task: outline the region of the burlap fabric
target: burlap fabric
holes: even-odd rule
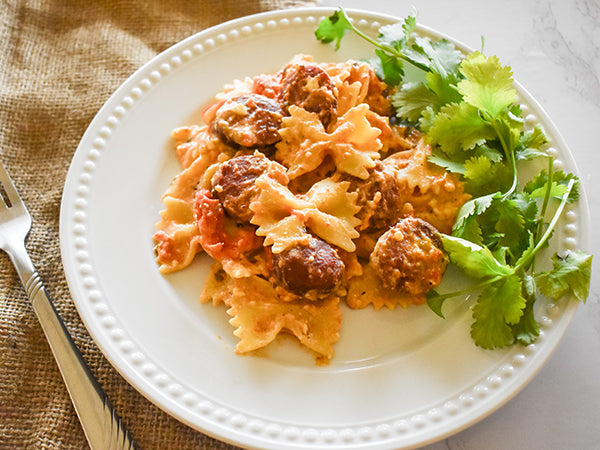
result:
[[[61,264],[59,245],[59,211],[63,186],[70,161],[79,141],[95,114],[116,88],[143,63],[180,40],[207,27],[241,16],[273,9],[315,5],[316,1],[280,0],[0,0],[0,159],[9,171],[33,217],[34,226],[27,242],[27,248],[58,309],[89,365],[142,449],[229,449],[234,447],[216,441],[190,429],[155,407],[128,385],[104,358],[87,333],[71,300]],[[0,251],[0,449],[38,448],[87,448],[86,441],[48,346],[8,257]]]

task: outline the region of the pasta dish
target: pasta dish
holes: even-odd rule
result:
[[[238,341],[236,353],[248,353],[270,344],[280,332],[290,333],[314,354],[318,363],[326,363],[334,356],[334,345],[340,337],[343,301],[351,309],[408,307],[425,303],[426,293],[440,283],[448,260],[438,232],[450,233],[458,209],[469,199],[458,177],[427,161],[431,149],[419,131],[395,122],[389,98],[392,90],[378,78],[370,64],[354,61],[339,63],[317,63],[309,56],[299,55],[277,72],[234,81],[216,95],[216,101],[203,111],[203,123],[174,129],[175,152],[182,167],[162,197],[164,208],[153,239],[159,270],[165,274],[186,268],[198,253],[204,252],[215,260],[200,296],[202,302],[225,306]]]

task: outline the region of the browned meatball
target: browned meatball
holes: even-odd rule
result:
[[[312,238],[305,244],[298,244],[278,254],[273,254],[273,260],[274,274],[281,285],[291,292],[301,295],[313,290],[324,292],[334,289],[342,279],[345,266],[335,250],[328,243],[316,238]]]
[[[269,165],[269,161],[266,157],[257,155],[241,155],[221,163],[211,180],[213,196],[217,197],[228,215],[237,221],[244,223],[249,222],[253,215],[249,205],[256,197],[259,193],[259,189],[255,186],[256,179],[266,171]]]
[[[351,181],[350,190],[358,193],[356,203],[361,206],[361,210],[357,213],[357,217],[361,220],[360,231],[364,231],[368,232],[386,229],[396,222],[399,218],[400,198],[400,190],[397,183],[394,171],[385,166],[381,162],[377,162],[368,179],[364,180],[359,180],[354,177]]]
[[[424,294],[440,283],[447,264],[447,259],[440,236],[433,226],[421,219],[410,217],[401,220],[380,237],[370,257],[370,263],[380,277],[384,287],[413,295]]]
[[[213,124],[216,133],[224,139],[244,147],[260,147],[274,144],[281,139],[278,131],[281,126],[284,113],[277,101],[258,94],[249,94],[227,100],[217,111]]]
[[[285,69],[279,99],[282,104],[285,111],[287,111],[290,105],[296,105],[310,112],[316,113],[326,127],[331,121],[336,112],[337,104],[334,85],[329,76],[323,69],[316,65],[315,64],[290,64]]]

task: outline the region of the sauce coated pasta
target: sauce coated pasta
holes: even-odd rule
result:
[[[164,208],[154,236],[155,250],[160,271],[165,274],[186,268],[200,251],[215,259],[200,297],[201,301],[225,305],[239,339],[235,352],[246,353],[268,345],[281,332],[290,333],[315,354],[318,363],[327,363],[333,356],[342,325],[342,301],[352,309],[405,307],[424,303],[426,293],[440,283],[447,261],[438,231],[450,232],[457,211],[469,197],[457,177],[426,161],[431,151],[420,132],[395,123],[389,99],[391,92],[368,64],[355,61],[340,63],[318,63],[301,54],[275,74],[261,74],[226,86],[203,114],[204,123],[174,130],[175,151],[182,168],[163,195]]]

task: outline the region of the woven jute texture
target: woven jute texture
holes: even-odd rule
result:
[[[63,186],[71,158],[85,130],[102,105],[123,81],[145,62],[182,39],[210,26],[245,15],[276,9],[315,5],[316,1],[267,0],[0,0],[0,159],[10,173],[33,217],[33,227],[27,242],[27,248],[50,295],[90,367],[142,449],[230,449],[234,448],[190,429],[156,407],[126,383],[102,355],[88,334],[71,299],[61,264],[59,245],[59,212]],[[48,345],[7,255],[0,252],[0,449],[43,448],[87,448],[87,443]]]

